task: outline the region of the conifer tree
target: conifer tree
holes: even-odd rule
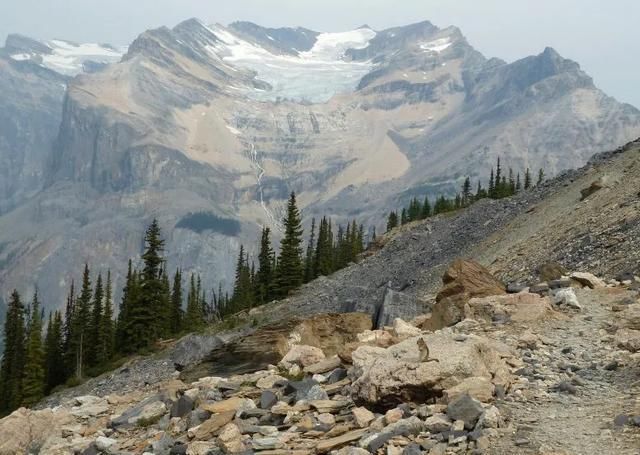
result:
[[[527,168],[525,173],[524,188],[526,190],[530,189],[532,184],[532,182],[529,168]]]
[[[388,217],[387,224],[387,232],[391,231],[392,230],[398,226],[398,216],[397,212],[393,211],[391,211]]]
[[[171,298],[171,332],[174,334],[179,334],[182,328],[183,312],[182,306],[183,304],[182,279],[182,274],[180,269],[176,269],[173,282]]]
[[[18,292],[14,290],[10,298],[4,328],[4,350],[0,367],[0,411],[7,412],[16,409],[22,402],[24,361],[26,337],[24,319],[25,309]]]
[[[196,331],[204,326],[204,318],[202,314],[202,308],[199,302],[199,297],[194,273],[192,274],[190,280],[190,285],[187,300],[187,308],[184,323],[184,329],[191,331]]]
[[[37,403],[44,395],[45,386],[44,353],[44,349],[42,343],[42,325],[40,304],[38,298],[38,293],[36,289],[31,306],[31,316],[27,335],[26,354],[24,362],[22,402],[23,406],[30,407]]]
[[[314,279],[314,266],[315,260],[314,256],[315,250],[315,218],[313,218],[311,225],[311,230],[308,242],[307,243],[307,247],[305,261],[305,273],[304,282],[309,282]]]
[[[516,180],[515,191],[516,193],[521,191],[522,189],[521,179],[520,176],[520,172],[518,172],[517,175]]]
[[[470,204],[472,200],[472,197],[471,182],[469,177],[466,177],[464,181],[462,189],[461,204],[462,206],[466,206]]]
[[[489,182],[488,192],[488,196],[491,198],[495,198],[496,196],[495,180],[493,167],[491,170]]]
[[[544,181],[545,176],[544,171],[541,167],[539,170],[538,176],[537,185],[541,185]]]
[[[318,236],[318,240],[316,246],[315,260],[314,273],[315,277],[320,276],[329,276],[334,270],[334,247],[331,220],[328,220],[325,216],[321,221]]]
[[[65,311],[63,351],[65,370],[65,377],[70,376],[75,370],[76,356],[72,346],[72,344],[75,338],[73,331],[75,319],[75,287],[74,280],[72,280],[67,298]]]
[[[425,196],[424,201],[422,205],[422,208],[421,219],[424,219],[429,218],[432,214],[432,209],[428,196]],[[397,214],[396,216],[396,221],[397,219]]]
[[[251,272],[248,263],[248,256],[245,256],[243,244],[241,245],[236,267],[234,290],[232,300],[233,311],[236,312],[251,308],[253,304],[253,288],[251,280]]]
[[[100,273],[97,279],[93,297],[92,312],[91,320],[88,335],[90,341],[87,346],[87,357],[89,366],[95,366],[105,359],[99,359],[101,348],[100,344],[101,340],[103,316],[103,305],[104,291],[102,283],[102,276]]]
[[[100,332],[98,358],[98,363],[101,364],[109,360],[113,355],[115,343],[114,338],[113,305],[111,273],[109,269],[107,273],[107,279],[106,283],[102,317],[100,328]]]
[[[495,187],[494,191],[495,191],[494,197],[499,198],[503,196],[503,192],[504,186],[503,178],[500,160],[500,157],[498,157],[495,178]]]
[[[513,170],[510,167],[509,169],[508,190],[508,195],[512,195],[515,194],[516,190],[516,182],[515,182]]]
[[[68,346],[67,358],[71,361],[70,365],[70,370],[74,373],[76,377],[82,377],[85,365],[86,367],[89,351],[89,347],[93,342],[90,338],[90,332],[92,317],[92,300],[93,294],[91,284],[89,265],[85,264],[83,275],[82,286],[80,294],[75,301],[70,333],[71,337]]]
[[[284,297],[288,295],[290,291],[297,288],[302,284],[304,276],[304,271],[302,261],[302,249],[301,249],[303,230],[301,224],[301,217],[297,206],[295,193],[292,192],[288,204],[287,211],[287,215],[284,222],[285,233],[282,241],[278,263],[277,277],[275,291],[276,295],[280,297]]]
[[[129,260],[127,274],[119,309],[116,325],[116,349],[120,352],[126,352],[128,348],[125,345],[129,322],[129,310],[133,297],[133,285],[134,273],[131,259]]]
[[[258,259],[258,270],[256,276],[257,300],[257,304],[262,305],[269,302],[273,298],[274,275],[273,263],[275,255],[271,246],[270,233],[270,227],[264,227],[261,236],[261,244]]]
[[[45,342],[45,392],[47,393],[57,386],[61,384],[65,381],[66,377],[64,362],[63,327],[61,312],[56,311],[53,315],[50,313]]]
[[[401,225],[403,225],[407,224],[409,220],[408,219],[407,211],[404,207],[401,212]]]

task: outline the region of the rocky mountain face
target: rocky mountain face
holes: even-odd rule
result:
[[[239,244],[255,245],[261,225],[269,225],[277,234],[286,196],[292,189],[297,193],[306,219],[327,214],[341,221],[351,216],[380,228],[384,212],[415,194],[446,192],[458,187],[465,175],[484,177],[498,155],[514,170],[545,168],[548,175],[583,164],[593,152],[623,143],[640,134],[640,112],[603,95],[577,65],[548,48],[540,55],[509,64],[480,55],[456,28],[439,29],[428,22],[377,32],[365,27],[345,33],[319,33],[299,28],[268,29],[242,21],[226,27],[189,20],[175,27],[146,31],[130,45],[119,63],[94,68],[86,62],[101,54],[103,64],[123,52],[108,46],[41,43],[13,36],[0,56],[0,62],[13,72],[0,75],[0,85],[14,77],[23,84],[39,72],[58,80],[60,97],[49,101],[57,116],[47,116],[48,132],[16,166],[13,123],[0,136],[0,155],[13,179],[18,167],[37,182],[10,184],[5,192],[8,208],[0,219],[0,271],[2,291],[36,285],[52,290],[52,307],[60,304],[66,286],[86,260],[96,269],[122,271],[123,265],[140,252],[142,232],[153,217],[158,217],[166,235],[169,266],[202,273],[208,283],[230,282]],[[52,61],[86,67],[63,90],[64,75],[50,71]],[[25,99],[3,90],[0,103],[22,104]],[[31,186],[28,199],[14,188]],[[30,69],[24,76],[12,76],[18,67]],[[45,82],[36,81],[43,93],[52,94]],[[35,276],[34,283],[24,283],[24,276]],[[31,142],[37,136],[24,129]]]

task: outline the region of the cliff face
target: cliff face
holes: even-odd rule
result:
[[[66,286],[86,260],[97,269],[119,269],[140,252],[143,227],[157,216],[166,235],[170,266],[200,272],[209,283],[231,282],[234,259],[240,244],[255,246],[261,226],[271,226],[277,239],[286,199],[292,189],[297,192],[307,223],[312,216],[332,215],[339,221],[355,217],[380,229],[385,212],[415,195],[457,190],[465,175],[484,178],[499,155],[514,171],[544,167],[548,176],[583,164],[594,152],[616,146],[640,135],[640,111],[605,96],[576,64],[551,50],[510,64],[481,56],[455,27],[441,30],[428,22],[377,32],[366,27],[346,33],[321,34],[303,29],[266,29],[254,24],[237,23],[227,28],[189,20],[175,27],[147,31],[133,42],[120,62],[72,79],[66,91],[61,87],[66,78],[37,65],[35,44],[18,39],[0,60],[12,72],[0,79],[0,84],[13,80],[30,81],[50,97],[59,83],[59,96],[48,99],[48,110],[39,110],[46,103],[37,97],[16,119],[43,116],[43,127],[0,121],[0,138],[8,138],[22,127],[30,144],[19,165],[0,139],[0,159],[9,178],[3,194],[11,211],[0,217],[1,292],[23,285],[28,270],[36,269],[35,282],[50,284],[59,294],[50,305],[58,305]],[[194,224],[192,215],[202,213],[207,221],[204,226]],[[3,94],[0,102],[18,104],[19,98]],[[29,61],[16,61],[18,49],[30,54]],[[20,65],[29,65],[29,76],[15,72]],[[43,188],[31,198],[21,197]]]

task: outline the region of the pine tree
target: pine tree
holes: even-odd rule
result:
[[[424,219],[429,218],[432,214],[432,209],[428,196],[425,196],[424,201],[422,205],[422,208],[421,219]],[[396,218],[397,220],[397,216],[396,214]]]
[[[73,333],[75,320],[75,287],[74,280],[72,280],[67,298],[65,311],[64,334],[63,349],[65,372],[65,377],[70,376],[75,371],[76,355],[72,345],[75,339],[75,334]]]
[[[187,308],[184,321],[184,329],[190,331],[196,331],[204,326],[204,318],[201,311],[202,309],[199,303],[199,297],[194,273],[192,274],[190,280],[190,285],[187,300]]]
[[[125,286],[124,286],[117,319],[116,324],[116,350],[120,352],[128,352],[128,346],[126,346],[126,341],[129,323],[129,310],[133,297],[133,277],[134,273],[131,259],[129,260]]]
[[[520,176],[520,172],[518,172],[517,175],[516,180],[515,191],[516,193],[521,191],[522,189],[521,179]]]
[[[105,359],[98,359],[101,348],[100,346],[103,317],[103,305],[104,291],[102,283],[102,277],[100,273],[97,279],[93,297],[92,312],[90,326],[88,332],[89,339],[90,341],[87,346],[87,363],[91,366],[95,366]]]
[[[42,325],[40,304],[38,298],[38,293],[36,289],[31,306],[31,316],[28,328],[26,351],[26,356],[24,361],[22,405],[28,407],[32,406],[38,402],[44,395],[45,386],[44,351],[42,343]]]
[[[542,184],[544,182],[545,174],[543,169],[541,168],[540,167],[539,171],[537,183],[538,186]]]
[[[500,157],[498,157],[497,162],[496,172],[495,179],[495,193],[494,197],[499,198],[503,197],[504,183],[502,173],[501,165],[500,161]]]
[[[89,347],[93,342],[90,338],[90,329],[92,318],[92,313],[91,309],[93,292],[92,291],[89,266],[86,263],[83,274],[82,286],[80,294],[75,301],[71,327],[71,338],[68,347],[67,358],[73,363],[69,366],[76,377],[82,377],[84,369],[87,363]]]
[[[25,346],[26,341],[24,319],[25,309],[18,292],[14,290],[10,298],[4,328],[4,350],[0,367],[0,410],[6,412],[14,410],[21,404],[23,388],[22,386],[24,366]]]
[[[495,198],[496,189],[495,186],[494,169],[493,171],[493,167],[491,170],[489,182],[488,192],[488,196],[491,198]]]
[[[234,290],[232,300],[233,311],[237,312],[253,307],[253,298],[254,294],[251,279],[251,272],[248,263],[248,256],[245,256],[244,250],[244,246],[241,245],[236,267]],[[202,291],[198,291],[198,295],[200,295]]]
[[[47,329],[45,344],[45,392],[49,393],[52,389],[65,382],[66,376],[64,361],[64,350],[62,314],[57,310],[52,316],[50,313]]]
[[[314,279],[314,266],[315,260],[314,256],[315,250],[315,218],[313,218],[311,225],[311,230],[308,243],[307,244],[307,248],[305,260],[305,274],[304,281],[309,282]]]
[[[261,244],[258,259],[258,270],[256,276],[257,302],[258,306],[270,302],[273,296],[274,276],[273,263],[275,255],[271,246],[270,233],[270,228],[264,226],[261,236]]]
[[[114,328],[113,313],[112,290],[111,272],[108,270],[106,284],[102,318],[100,326],[99,345],[98,358],[97,360],[100,365],[112,358],[114,351],[115,344],[114,335],[115,337]]]
[[[392,230],[398,226],[398,216],[397,212],[393,211],[391,211],[388,217],[387,224],[387,232],[391,231]]]
[[[321,221],[318,236],[318,240],[316,246],[314,273],[315,276],[329,276],[334,270],[334,246],[331,220],[328,220],[325,216]]]
[[[525,174],[524,189],[527,190],[531,188],[532,182],[529,168],[527,168]]]
[[[171,298],[171,332],[174,334],[179,334],[182,328],[183,312],[182,306],[183,304],[182,279],[182,274],[180,269],[176,269],[174,277]]]
[[[277,296],[284,297],[303,283],[304,273],[302,259],[302,249],[301,249],[303,230],[301,226],[301,218],[300,213],[297,207],[295,193],[292,192],[288,204],[287,215],[284,221],[285,234],[281,244],[280,254],[278,260],[278,266],[275,292]]]
[[[510,167],[509,169],[508,190],[508,195],[512,195],[515,194],[516,190],[516,182],[515,182],[513,170]]]
[[[401,212],[401,225],[404,225],[408,223],[408,216],[407,211],[404,207]]]
[[[471,203],[472,199],[471,182],[469,177],[466,177],[463,184],[462,190],[461,201],[461,205],[463,206],[467,206]]]

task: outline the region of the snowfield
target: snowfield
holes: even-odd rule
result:
[[[268,83],[273,89],[269,91],[255,90],[247,92],[248,96],[262,101],[282,99],[288,99],[318,103],[326,102],[336,94],[352,92],[356,88],[362,77],[370,72],[373,66],[372,62],[356,62],[344,60],[347,49],[365,49],[376,35],[374,31],[365,28],[343,33],[324,33],[318,36],[317,42],[310,51],[301,52],[298,56],[275,54],[260,46],[239,38],[221,25],[213,25],[208,28],[222,42],[208,47],[209,52],[229,64],[255,71],[258,79]]]
[[[452,45],[451,38],[448,37],[421,44],[420,47],[422,49],[426,52],[431,52],[440,53],[442,52]]]

